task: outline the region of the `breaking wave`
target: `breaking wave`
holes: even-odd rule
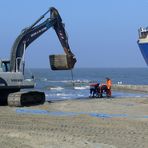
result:
[[[50,90],[63,90],[65,88],[61,87],[51,87]]]
[[[89,86],[75,86],[74,89],[78,90],[82,90],[89,89]]]

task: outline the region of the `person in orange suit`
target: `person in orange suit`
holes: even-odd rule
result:
[[[106,81],[107,89],[107,96],[110,97],[111,97],[112,93],[111,90],[112,82],[110,78],[106,77]]]

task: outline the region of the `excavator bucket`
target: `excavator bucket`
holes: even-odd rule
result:
[[[76,59],[72,56],[66,55],[62,54],[64,55],[50,55],[49,57],[50,65],[52,70],[68,70],[73,69],[74,66],[76,62]]]

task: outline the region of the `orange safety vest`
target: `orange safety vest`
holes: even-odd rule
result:
[[[111,80],[110,79],[106,81],[107,87],[109,90],[111,88],[112,84]]]

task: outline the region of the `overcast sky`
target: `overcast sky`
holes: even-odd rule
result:
[[[11,0],[0,0],[0,54],[1,58],[9,58],[12,45],[16,38],[20,33],[22,29],[30,25],[37,19],[46,11],[53,6],[57,8],[65,24],[66,30],[68,34],[69,39],[69,43],[72,51],[76,56],[77,60],[76,67],[142,67],[146,67],[146,65],[138,47],[137,43],[138,35],[138,28],[142,26],[143,27],[148,27],[148,1],[146,0],[86,0]],[[26,63],[27,67],[40,68],[45,68],[49,67],[48,55],[53,54],[59,54],[64,52],[53,29],[51,28],[44,34],[40,38],[35,41],[28,47],[26,55]]]

